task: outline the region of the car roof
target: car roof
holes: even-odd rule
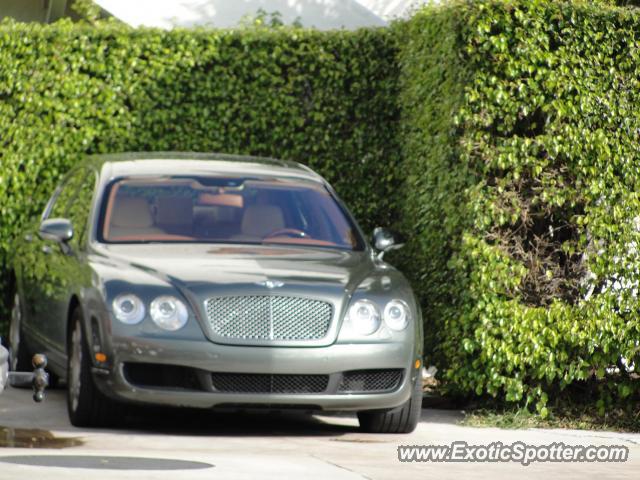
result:
[[[311,181],[318,183],[325,183],[324,179],[308,167],[295,162],[263,157],[236,155],[217,153],[166,152],[130,152],[114,154],[92,155],[85,161],[102,171],[102,175],[111,178],[135,176],[164,175],[221,175],[297,179]]]

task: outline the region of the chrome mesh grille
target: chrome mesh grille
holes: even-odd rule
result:
[[[232,296],[211,298],[205,301],[205,307],[208,320],[214,334],[229,339],[264,341],[275,340],[284,341],[317,340],[324,338],[328,332],[332,317],[333,309],[331,304],[323,301],[297,297],[261,295],[251,296]]]
[[[321,393],[327,390],[329,375],[278,374],[253,374],[231,373],[212,373],[212,380],[213,386],[216,391],[228,393],[287,393],[292,394],[315,393]]]

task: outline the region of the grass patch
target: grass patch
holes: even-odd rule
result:
[[[640,432],[640,411],[636,412],[627,411],[622,409],[615,409],[608,412],[603,416],[599,415],[595,407],[573,407],[571,408],[550,408],[548,417],[544,419],[539,415],[524,409],[501,410],[481,409],[476,409],[464,412],[466,416],[458,423],[463,426],[482,427],[494,427],[508,429],[547,428],[556,428],[586,430],[603,430],[621,432]]]

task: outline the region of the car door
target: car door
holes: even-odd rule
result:
[[[97,173],[87,168],[81,179],[78,186],[69,200],[63,217],[71,221],[74,233],[64,249],[58,248],[51,256],[52,272],[58,274],[65,279],[65,288],[51,299],[51,309],[55,316],[50,323],[51,331],[51,337],[56,348],[62,352],[66,352],[67,330],[66,321],[70,299],[73,294],[78,294],[91,283],[91,271],[86,262],[87,248],[87,239],[90,229],[89,220],[97,177]]]
[[[38,234],[39,222],[25,235],[25,254],[22,260],[22,276],[25,317],[24,327],[28,332],[29,337],[34,339],[38,349],[49,355],[55,355],[54,348],[59,352],[65,348],[59,341],[56,323],[63,323],[66,319],[60,307],[69,288],[71,278],[61,265],[65,263],[61,258],[66,255],[64,247],[51,240],[42,239]],[[87,173],[84,167],[71,172],[63,181],[53,195],[43,213],[41,221],[52,218],[66,218],[69,207]]]

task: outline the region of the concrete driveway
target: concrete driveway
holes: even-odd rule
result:
[[[238,414],[159,409],[148,409],[136,419],[129,420],[126,428],[115,430],[83,430],[72,427],[67,420],[64,390],[51,390],[44,404],[38,405],[32,403],[29,390],[8,389],[0,398],[0,439],[7,443],[42,444],[52,448],[0,448],[0,479],[38,478],[59,479],[192,479],[247,478],[276,479],[290,478],[319,479],[354,479],[499,478],[555,478],[561,475],[564,479],[605,478],[640,478],[640,434],[623,434],[561,430],[515,430],[481,429],[457,426],[458,412],[425,409],[418,430],[410,435],[375,435],[359,433],[354,416],[308,416],[297,414]],[[629,460],[623,463],[537,463],[527,466],[515,463],[400,463],[396,447],[400,445],[447,445],[455,441],[465,441],[476,446],[498,441],[508,444],[519,441],[536,445],[556,442],[584,445],[626,445],[629,449]]]

